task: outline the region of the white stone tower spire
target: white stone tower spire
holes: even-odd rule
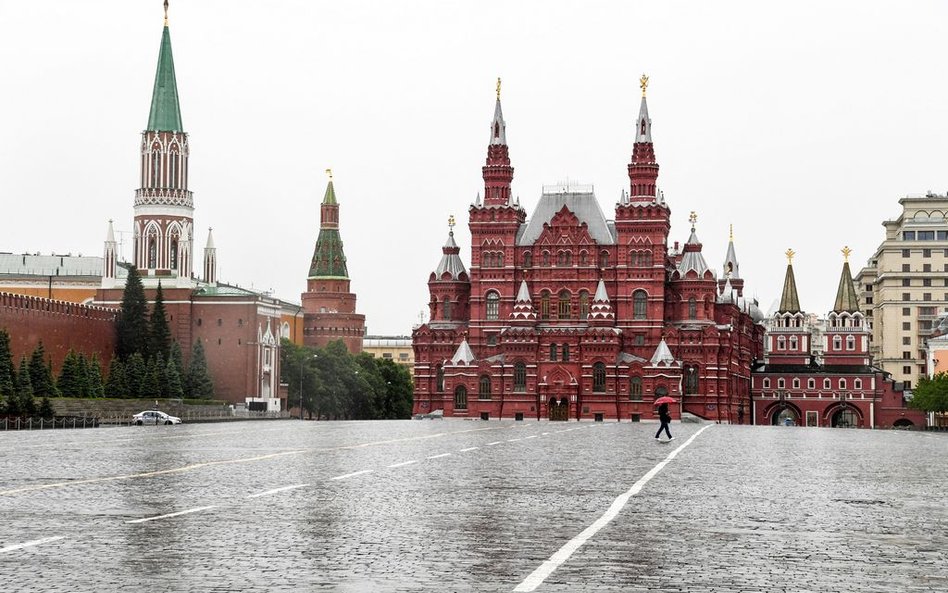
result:
[[[217,272],[216,249],[213,239],[212,228],[209,228],[208,236],[206,246],[204,250],[204,281],[212,285],[216,285],[217,281]]]
[[[117,272],[117,244],[115,240],[113,226],[113,222],[110,218],[108,225],[107,237],[105,241],[103,263],[102,279],[101,284],[102,288],[115,288]]]

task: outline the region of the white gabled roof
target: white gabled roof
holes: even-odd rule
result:
[[[659,365],[670,366],[676,363],[675,359],[663,337],[650,360],[652,366],[661,366]]]
[[[475,361],[476,359],[466,339],[464,339],[451,359],[453,364],[463,364],[468,365]]]

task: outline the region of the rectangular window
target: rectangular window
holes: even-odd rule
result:
[[[902,249],[901,251],[903,259],[904,258],[909,258],[910,256],[910,249]]]
[[[930,272],[932,271],[931,266],[931,264],[923,264],[923,272]]]
[[[924,258],[930,258],[931,256],[931,249],[923,249],[922,252]]]
[[[904,374],[911,374],[912,371],[911,366],[903,366],[903,370],[902,368]]]
[[[922,284],[924,287],[928,287],[932,286],[932,279],[930,278],[924,278]]]
[[[865,304],[868,305],[872,305],[874,301],[873,302],[873,297],[870,296],[865,298]]]
[[[920,307],[918,313],[923,316],[932,316],[936,315],[937,307],[931,306],[923,306],[925,307]]]
[[[638,346],[642,346],[645,342],[645,338],[644,334],[635,334],[634,339],[634,344]]]
[[[902,355],[902,359],[905,360],[911,360],[912,356],[910,351],[903,351]]]
[[[903,234],[903,240],[915,240],[915,232],[913,231],[904,231]]]
[[[910,264],[902,264],[901,271],[904,272],[910,272],[911,270]]]
[[[911,308],[909,307],[903,307],[902,310],[902,315],[905,316],[910,316],[911,314]]]
[[[935,240],[935,231],[917,231],[917,240]]]
[[[908,278],[903,278],[902,281],[902,285],[903,287],[907,287],[911,286],[911,280]]]
[[[902,325],[902,329],[906,331],[910,331],[911,329],[911,323],[909,322],[903,322]]]
[[[911,297],[910,293],[905,292],[903,293],[902,294],[902,300],[905,301],[910,301],[911,299]]]
[[[869,292],[873,291],[872,290],[872,285],[870,284],[866,284],[865,286],[865,290]]]
[[[931,293],[923,293],[923,301],[930,301],[932,300],[931,296],[932,297]]]
[[[948,240],[948,231],[941,231],[941,230],[936,232],[937,240],[943,241],[944,240]]]
[[[902,344],[905,345],[911,345],[911,337],[907,336],[904,336],[902,339]]]

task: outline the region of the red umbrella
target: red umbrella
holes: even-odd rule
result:
[[[672,404],[677,403],[677,400],[669,396],[664,396],[659,398],[654,401],[654,405],[668,404]]]

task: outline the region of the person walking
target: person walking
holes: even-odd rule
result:
[[[668,403],[661,403],[658,410],[660,422],[660,426],[654,438],[658,440],[663,428],[666,433],[670,441],[674,439],[670,432],[669,425],[671,418],[669,412]]]

